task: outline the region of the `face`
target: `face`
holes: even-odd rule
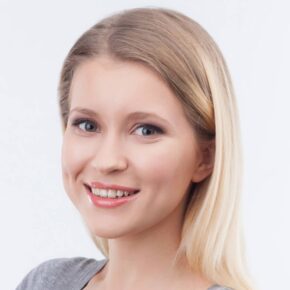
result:
[[[64,187],[69,197],[82,216],[89,229],[98,236],[106,238],[115,238],[148,230],[164,222],[172,220],[180,220],[182,215],[182,209],[186,201],[187,192],[192,182],[198,182],[202,178],[199,172],[201,156],[197,140],[193,130],[186,118],[181,104],[162,79],[154,72],[140,63],[118,61],[103,57],[89,60],[79,65],[75,72],[71,86],[70,94],[71,104],[67,127],[64,133],[62,151],[62,168]],[[120,206],[109,208],[98,207],[91,200],[86,185],[90,185],[94,182],[98,182],[108,185],[118,185],[140,190],[135,199]]]

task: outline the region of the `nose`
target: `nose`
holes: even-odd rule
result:
[[[128,166],[128,161],[126,157],[122,148],[120,140],[115,136],[110,135],[106,136],[99,137],[103,139],[98,140],[98,144],[96,147],[95,153],[91,163],[93,167],[103,175],[107,175],[111,173],[125,170]]]

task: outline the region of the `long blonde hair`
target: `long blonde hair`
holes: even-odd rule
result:
[[[69,92],[74,71],[79,64],[85,60],[102,55],[108,55],[119,60],[140,62],[157,72],[169,86],[183,105],[187,117],[201,140],[215,140],[215,156],[213,172],[209,177],[194,186],[188,202],[184,218],[181,242],[176,256],[185,256],[191,268],[218,284],[227,286],[237,290],[253,290],[246,268],[244,253],[244,246],[240,221],[240,202],[242,163],[240,141],[239,121],[235,97],[231,80],[226,63],[217,45],[208,33],[196,22],[190,18],[178,12],[162,8],[138,8],[124,11],[106,18],[95,25],[82,35],[68,53],[63,65],[59,86],[59,100],[63,132],[67,126],[68,114],[70,105]],[[91,232],[91,237],[104,256],[109,257],[108,239],[97,237]]]

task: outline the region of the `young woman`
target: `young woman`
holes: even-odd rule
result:
[[[164,9],[139,8],[125,11],[106,18],[84,33],[71,49],[64,63],[59,84],[60,106],[63,130],[62,164],[64,187],[70,199],[80,213],[91,237],[106,258],[99,261],[82,257],[53,259],[40,264],[26,276],[17,289],[60,289],[143,290],[147,289],[186,290],[226,289],[245,290],[253,289],[246,270],[240,226],[241,157],[237,108],[229,73],[221,52],[209,34],[195,21],[175,11]]]

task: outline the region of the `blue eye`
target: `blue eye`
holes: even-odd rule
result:
[[[144,124],[140,125],[135,129],[138,130],[141,132],[141,136],[149,136],[158,134],[162,134],[163,132],[164,131],[160,128],[156,126],[148,124]],[[140,129],[142,130],[139,130]]]
[[[88,119],[77,119],[72,122],[72,125],[82,130],[82,131],[89,132],[95,132],[96,128],[97,127],[95,122]]]

